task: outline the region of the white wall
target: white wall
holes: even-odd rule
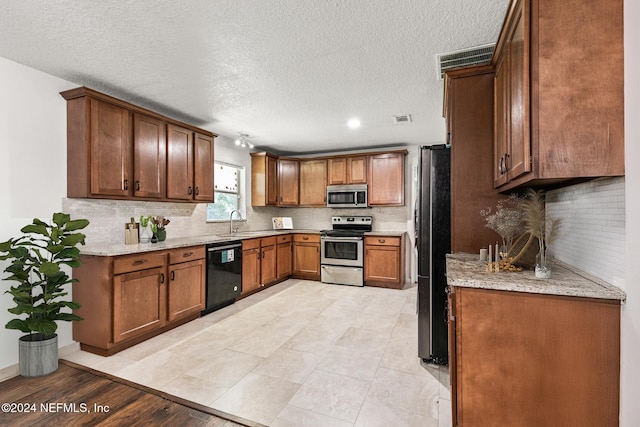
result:
[[[627,300],[622,309],[621,401],[621,427],[637,426],[640,419],[640,349],[640,148],[640,68],[640,58],[637,47],[637,42],[640,38],[640,2],[628,1],[624,3],[625,15],[624,25],[625,39],[625,150],[626,172],[626,271],[625,290],[627,294]]]
[[[66,192],[66,102],[58,93],[79,85],[74,84],[0,58],[0,241],[4,241],[18,234],[20,229],[35,218],[50,219],[53,213],[61,210],[61,201]],[[12,318],[7,309],[14,304],[9,295],[3,293],[11,283],[0,281],[0,369],[17,363],[18,339],[22,334],[18,331],[5,329],[4,325]],[[60,346],[71,344],[71,324],[63,321],[58,328]],[[6,269],[7,262],[0,262],[0,270]]]

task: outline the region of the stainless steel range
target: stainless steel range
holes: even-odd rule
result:
[[[332,229],[321,231],[321,282],[326,283],[360,286],[364,286],[364,233],[372,230],[372,216],[333,216],[332,221]]]

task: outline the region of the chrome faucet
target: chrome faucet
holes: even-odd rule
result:
[[[235,209],[231,211],[230,216],[230,234],[235,234],[238,230],[238,226],[235,226],[234,228],[233,221],[233,214],[236,213],[239,215],[241,220],[242,220],[242,217],[240,212],[236,209]]]

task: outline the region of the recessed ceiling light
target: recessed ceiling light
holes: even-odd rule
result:
[[[360,120],[356,119],[350,119],[347,124],[349,128],[355,129],[360,127],[361,125],[361,124]]]

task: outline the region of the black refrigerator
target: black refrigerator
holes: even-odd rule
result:
[[[418,356],[427,362],[442,365],[448,364],[448,347],[446,309],[447,304],[445,255],[451,251],[450,184],[450,147],[445,145],[421,146],[418,176],[418,191],[416,199],[415,225],[416,241],[418,252],[418,297],[417,301],[418,321]]]

